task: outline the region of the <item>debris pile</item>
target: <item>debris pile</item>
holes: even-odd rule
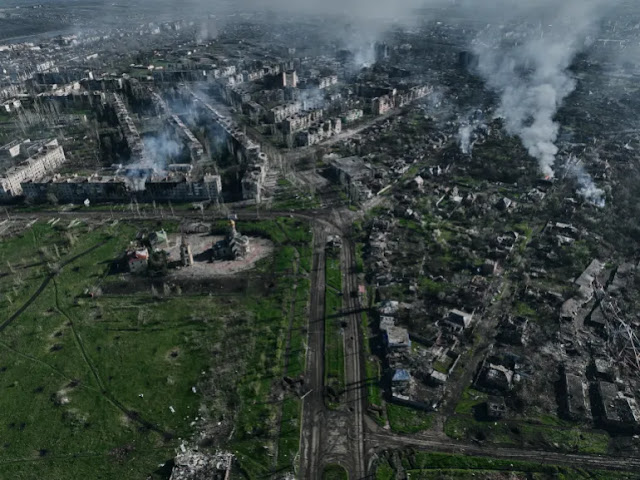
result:
[[[228,478],[233,460],[233,454],[226,452],[217,452],[213,454],[207,454],[191,449],[187,449],[181,444],[180,451],[176,457],[170,480],[209,480],[224,479]]]

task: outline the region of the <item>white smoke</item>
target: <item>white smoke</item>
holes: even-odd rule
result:
[[[567,176],[575,180],[578,186],[577,193],[588,202],[598,207],[605,207],[605,192],[596,186],[591,176],[585,169],[582,161],[575,158],[569,158],[565,167]]]
[[[143,166],[151,168],[157,173],[164,172],[168,163],[180,155],[183,148],[181,144],[177,142],[166,133],[163,133],[157,136],[143,138],[146,159]]]
[[[325,96],[324,92],[318,88],[311,88],[307,89],[303,89],[299,91],[299,99],[302,103],[304,110],[311,110],[324,108],[326,103]]]
[[[143,138],[144,152],[141,160],[127,165],[125,172],[133,190],[137,191],[141,191],[145,189],[146,182],[153,176],[162,176],[166,174],[167,165],[174,159],[180,155],[183,149],[181,145],[165,133],[156,136]]]
[[[488,128],[484,121],[484,113],[479,109],[472,112],[467,119],[461,121],[457,136],[458,142],[461,152],[465,155],[471,155],[473,151],[474,146],[488,130]]]
[[[198,26],[198,30],[196,36],[196,43],[203,43],[210,40],[215,40],[218,36],[218,27],[216,23],[215,18],[209,16],[209,18],[200,22]]]
[[[466,124],[462,124],[458,132],[458,140],[462,154],[469,155],[473,152],[472,151],[473,146],[471,140],[471,136],[473,129],[472,125]]]
[[[603,0],[568,0],[560,4],[543,0],[531,6],[531,16],[527,16],[527,7],[518,7],[517,13],[521,22],[515,29],[509,30],[503,27],[489,26],[473,43],[474,52],[479,58],[478,68],[488,85],[500,95],[499,116],[504,118],[507,131],[511,134],[518,135],[531,156],[537,159],[541,171],[545,176],[554,177],[553,167],[558,149],[555,143],[558,137],[559,125],[555,120],[555,116],[563,101],[575,89],[576,83],[569,70],[573,60],[589,43],[591,34],[597,25],[602,6],[612,4]]]

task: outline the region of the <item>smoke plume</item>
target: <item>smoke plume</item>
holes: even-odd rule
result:
[[[471,139],[471,135],[473,131],[473,127],[468,124],[461,124],[460,128],[458,132],[458,139],[460,147],[462,153],[466,155],[471,155],[473,146]]]
[[[516,10],[519,18],[514,18],[516,29],[507,29],[503,26],[490,26],[473,41],[473,49],[479,60],[478,69],[490,87],[500,95],[499,115],[504,118],[506,127],[510,134],[518,135],[531,156],[537,159],[542,173],[549,178],[554,176],[553,166],[558,149],[555,144],[560,128],[554,117],[562,103],[575,88],[576,83],[569,70],[575,56],[589,44],[591,33],[595,31],[604,5],[612,4],[603,0],[569,0],[559,4],[546,0],[533,3],[530,8],[519,6]]]
[[[183,147],[165,133],[156,136],[143,138],[144,150],[144,154],[142,159],[126,166],[125,173],[134,191],[141,191],[145,189],[146,182],[153,176],[162,176],[166,174],[167,165],[174,159],[181,154]]]
[[[484,122],[484,113],[479,109],[471,113],[468,118],[460,122],[460,127],[458,131],[457,137],[461,152],[465,155],[471,155],[473,151],[474,146],[484,131],[485,134],[487,130],[487,126]]]
[[[567,176],[575,180],[578,187],[577,193],[587,201],[592,204],[598,207],[605,207],[605,192],[596,186],[591,176],[585,169],[582,161],[574,157],[570,157],[567,162],[565,167]]]

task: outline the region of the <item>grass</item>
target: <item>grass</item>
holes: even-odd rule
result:
[[[539,480],[566,479],[578,480],[582,479],[607,480],[629,480],[638,478],[636,473],[622,472],[615,472],[595,470],[589,471],[583,469],[557,466],[524,461],[507,460],[438,453],[418,452],[414,454],[403,454],[402,462],[407,468],[406,474],[408,479],[466,479],[477,478],[482,475],[500,472],[513,472],[523,474],[522,478],[534,478]],[[390,464],[386,461],[382,461],[376,473],[376,478],[382,479],[393,478],[389,476]],[[383,472],[378,476],[379,471]]]
[[[534,319],[538,317],[538,315],[535,309],[527,304],[523,302],[517,302],[514,307],[514,312],[515,310],[516,315],[527,318]]]
[[[449,373],[449,370],[453,364],[454,360],[451,358],[447,357],[447,361],[437,360],[433,365],[434,370],[440,373],[447,374]]]
[[[325,384],[339,394],[343,392],[345,387],[344,343],[342,329],[340,322],[342,306],[342,276],[339,257],[337,253],[327,252],[326,261],[325,317]]]
[[[132,323],[119,312],[111,317],[112,308],[119,311],[119,301],[100,299],[100,306],[105,313],[100,321],[95,318],[94,305],[76,305],[75,298],[88,285],[103,276],[105,265],[100,262],[115,255],[122,246],[122,238],[132,231],[120,226],[116,236],[109,237],[104,230],[78,232],[78,242],[65,253],[62,243],[62,233],[43,224],[21,237],[3,242],[3,247],[12,248],[19,255],[28,252],[30,235],[37,245],[41,237],[43,246],[59,245],[61,261],[83,250],[89,245],[105,242],[102,246],[65,268],[24,313],[0,335],[0,364],[5,366],[3,380],[11,387],[0,399],[0,405],[13,413],[4,436],[4,448],[0,455],[0,462],[17,458],[77,455],[88,457],[79,463],[77,473],[69,464],[48,470],[46,462],[12,467],[14,477],[82,478],[82,471],[90,472],[93,457],[98,472],[110,472],[102,478],[117,476],[133,478],[152,473],[158,465],[172,457],[177,435],[190,435],[189,421],[183,419],[191,412],[196,413],[200,397],[191,392],[191,386],[198,385],[200,370],[206,367],[205,355],[197,344],[183,341],[183,336],[189,334],[192,326],[171,318],[163,325],[156,324],[126,333]],[[137,452],[138,462],[129,462],[127,456],[120,463],[111,452],[128,444]],[[33,267],[25,284],[28,295],[44,276],[44,267]],[[165,356],[177,344],[181,344],[185,360],[169,363]],[[88,473],[91,478],[100,478],[97,473]],[[177,414],[170,413],[169,404],[173,406]]]
[[[364,265],[363,254],[364,244],[360,243],[356,243],[356,272],[359,274],[364,273]]]
[[[456,415],[449,418],[445,424],[445,432],[449,437],[460,440],[465,439],[480,438],[490,443],[509,445],[530,445],[535,447],[572,453],[591,454],[607,454],[609,446],[610,437],[604,432],[582,430],[578,428],[568,428],[545,425],[539,425],[523,422],[485,422],[479,421],[468,415]],[[455,411],[460,414],[466,413],[472,409],[472,401],[464,396]]]
[[[570,452],[577,452],[587,454],[595,454],[602,455],[608,452],[610,437],[606,433],[592,432],[583,430],[576,428],[564,429],[542,426],[524,424],[519,427],[522,434],[529,442],[540,443],[548,447]]]
[[[307,210],[317,208],[321,205],[315,194],[305,191],[293,184],[288,179],[280,178],[277,183],[278,189],[275,195],[271,208],[275,210]]]
[[[369,318],[367,312],[362,312],[362,327],[365,350],[365,367],[367,387],[367,399],[368,405],[382,408],[384,405],[381,384],[381,365],[377,357],[372,355],[370,340],[369,335],[370,331],[369,324]],[[385,410],[383,409],[380,411],[370,411],[371,416],[379,425],[384,426],[386,422],[385,417]]]
[[[0,399],[0,408],[11,413],[5,420],[0,460],[10,478],[123,478],[168,478],[167,472],[158,466],[173,458],[181,439],[190,439],[204,416],[212,425],[223,425],[214,440],[237,454],[239,468],[247,478],[268,476],[275,470],[292,470],[299,439],[300,400],[292,393],[286,393],[281,404],[268,401],[282,378],[289,321],[293,318],[288,373],[304,372],[304,332],[309,284],[307,276],[298,277],[296,290],[292,289],[296,248],[308,246],[311,237],[307,226],[287,218],[272,222],[246,223],[246,229],[275,239],[276,255],[264,263],[264,272],[274,284],[268,293],[257,294],[251,286],[224,297],[204,295],[165,295],[157,299],[146,293],[85,298],[84,290],[103,283],[110,263],[126,246],[141,225],[120,224],[94,227],[84,224],[67,230],[61,222],[54,227],[40,222],[15,237],[0,243],[0,282],[0,311],[4,320],[18,310],[56,266],[95,245],[99,247],[60,270],[33,303],[0,334],[0,378],[5,388]]]
[[[441,292],[447,293],[452,287],[451,285],[443,281],[437,282],[427,277],[420,278],[420,287],[428,294],[432,296],[436,296]]]
[[[421,224],[418,222],[414,220],[404,219],[406,218],[402,218],[398,219],[398,224],[402,227],[406,229],[415,231],[416,232],[422,234],[424,231]]]
[[[384,462],[379,465],[376,469],[375,476],[375,480],[395,480],[396,476],[393,468],[388,462]]]
[[[369,334],[370,333],[368,316],[366,312],[362,312],[362,327],[364,336],[364,340],[366,360],[365,369],[366,367],[366,375],[368,399],[369,404],[378,406],[382,406],[382,394],[380,386],[381,376],[380,367],[380,363],[374,359],[372,355]]]
[[[308,303],[310,288],[310,280],[307,278],[302,278],[298,280],[298,284],[295,295],[295,306],[293,326],[291,334],[290,345],[290,354],[287,375],[294,378],[304,374],[305,364],[305,343],[306,339],[305,331],[306,323],[308,316]]]
[[[512,445],[520,444],[514,434],[506,423],[502,422],[480,422],[475,420],[469,416],[460,416],[456,415],[447,419],[444,429],[446,435],[452,438],[459,440],[478,437],[478,435],[483,435],[487,442],[499,444]]]
[[[433,414],[419,410],[395,404],[387,403],[387,415],[392,431],[396,433],[409,434],[418,433],[427,430],[432,427],[433,419]]]
[[[464,391],[456,407],[456,413],[469,415],[473,413],[474,408],[480,405],[486,401],[488,395],[482,392],[480,392],[469,387],[467,387]]]
[[[349,477],[347,472],[342,466],[334,464],[330,464],[325,467],[322,474],[322,480],[348,480]]]
[[[280,433],[278,441],[278,452],[276,470],[279,471],[286,470],[290,468],[299,449],[300,423],[301,400],[295,397],[288,397],[283,401],[282,414],[280,425]]]

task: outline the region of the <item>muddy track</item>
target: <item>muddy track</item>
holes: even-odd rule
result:
[[[26,310],[41,294],[58,273],[59,272],[50,272],[36,291],[15,313],[1,324],[0,325],[0,332],[4,331],[10,324],[22,315]],[[88,254],[99,248],[107,243],[107,241],[95,245],[84,251],[67,260],[60,265],[59,270]]]
[[[289,359],[291,352],[291,340],[295,315],[296,299],[298,284],[298,276],[300,260],[300,256],[298,251],[296,248],[296,258],[293,265],[294,283],[292,290],[292,297],[289,303],[289,321],[287,329],[287,335],[284,356],[283,377],[288,376],[289,363]],[[282,419],[284,404],[284,400],[287,392],[285,392],[279,406],[276,417],[276,423],[278,431],[278,438],[280,438],[282,431]],[[275,452],[273,460],[273,475],[277,473],[276,469],[280,453],[278,441],[275,445]]]

